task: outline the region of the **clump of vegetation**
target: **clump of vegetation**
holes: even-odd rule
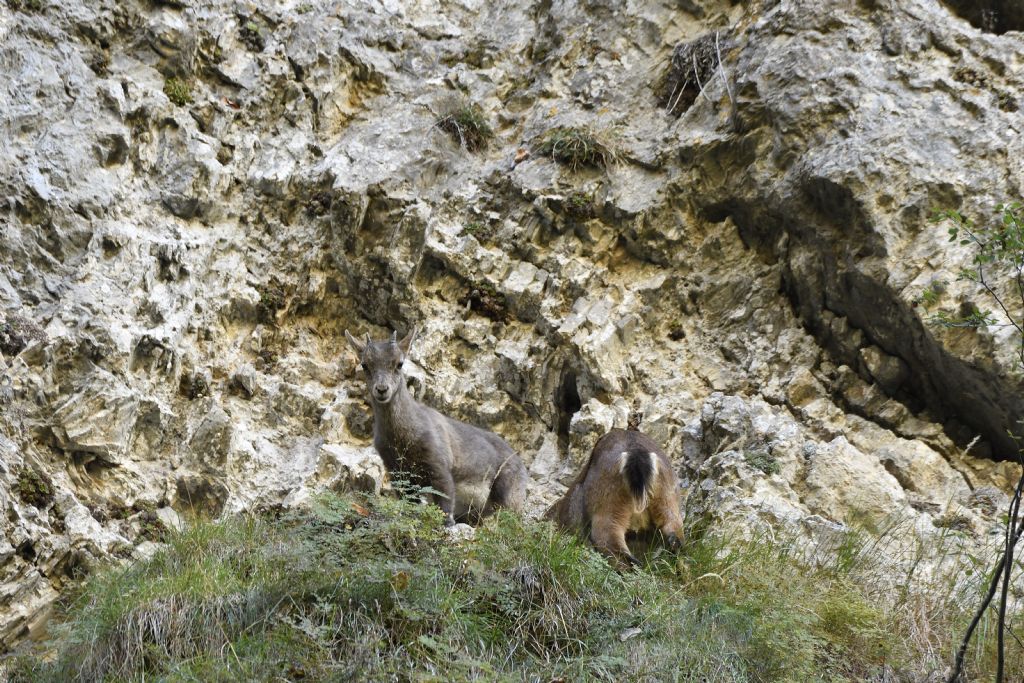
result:
[[[17,355],[34,341],[46,342],[46,336],[41,327],[32,320],[19,314],[11,314],[0,322],[0,353],[9,356]]]
[[[191,400],[204,396],[208,396],[210,392],[209,382],[206,377],[202,372],[183,372],[180,378],[178,390],[179,394]]]
[[[190,84],[186,81],[176,77],[172,77],[165,80],[163,91],[171,102],[178,106],[184,106],[194,101],[193,98]]]
[[[936,305],[946,290],[947,284],[944,280],[938,279],[934,279],[921,293],[914,301],[915,306],[920,305],[927,309]]]
[[[466,295],[459,300],[459,304],[496,322],[507,322],[509,318],[509,312],[506,297],[496,289],[494,285],[488,282],[482,282],[473,286]]]
[[[933,524],[935,527],[949,529],[955,531],[969,531],[971,528],[971,521],[969,517],[961,512],[948,511],[944,514],[934,519]]]
[[[570,216],[577,218],[583,219],[592,217],[595,212],[594,204],[595,200],[593,193],[578,190],[570,193],[564,201],[564,211]]]
[[[257,321],[264,324],[272,324],[276,323],[276,313],[285,306],[285,299],[283,290],[275,283],[269,283],[256,287],[260,297],[257,307]]]
[[[780,467],[776,458],[770,452],[767,448],[755,448],[744,452],[744,458],[748,464],[767,475],[772,475],[780,472]]]
[[[473,540],[456,544],[447,538],[439,508],[406,499],[348,494],[320,497],[311,510],[195,523],[185,532],[166,532],[167,547],[150,560],[95,573],[52,630],[52,639],[11,662],[11,681],[130,680],[704,680],[710,675],[720,682],[901,680],[941,672],[948,644],[942,637],[963,617],[957,590],[924,606],[893,603],[893,590],[863,584],[858,566],[808,566],[786,542],[761,538],[729,543],[710,535],[707,521],[692,525],[679,556],[651,549],[644,569],[618,573],[586,543],[543,522],[522,520],[504,511],[486,521]],[[988,672],[988,661],[970,675]]]
[[[266,38],[264,28],[259,22],[254,19],[248,19],[243,22],[239,29],[240,39],[250,51],[257,52],[261,52],[265,49],[266,43]]]
[[[21,500],[26,503],[40,509],[46,508],[53,501],[54,491],[52,481],[44,474],[29,467],[23,467],[18,474],[14,489]]]
[[[480,221],[472,221],[464,225],[463,230],[465,234],[474,236],[478,241],[483,242],[493,239],[493,228],[487,223]]]
[[[333,204],[333,194],[327,190],[321,190],[313,193],[310,197],[306,205],[305,210],[307,216],[312,218],[324,216],[329,213]]]
[[[477,151],[485,148],[494,135],[493,131],[481,107],[477,104],[467,100],[463,100],[450,105],[445,113],[435,124],[439,128],[447,133],[463,147],[469,151]]]
[[[535,153],[550,157],[554,160],[567,166],[574,171],[584,167],[604,168],[618,160],[614,150],[599,140],[589,131],[575,127],[555,127],[546,132],[535,146]]]
[[[718,32],[705,34],[692,41],[678,44],[674,49],[670,59],[669,68],[661,87],[661,101],[671,115],[678,116],[689,109],[700,95],[704,95],[706,86],[717,74],[721,74],[729,92],[729,83],[721,63],[721,51],[727,47]]]
[[[7,3],[10,8],[15,11],[32,12],[38,12],[43,10],[45,6],[44,0],[7,0]]]
[[[947,222],[949,241],[975,248],[971,265],[960,270],[957,279],[978,284],[997,306],[1003,319],[997,319],[993,311],[971,306],[964,313],[954,315],[941,310],[932,318],[933,322],[949,327],[965,327],[1012,326],[1018,334],[1016,354],[1019,365],[1024,368],[1024,321],[1017,318],[1008,310],[1011,305],[1024,305],[1024,290],[1016,285],[1024,279],[1024,205],[1016,202],[998,206],[999,220],[993,223],[980,225],[956,211],[937,212],[933,220],[937,222]]]

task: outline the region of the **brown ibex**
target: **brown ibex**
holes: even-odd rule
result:
[[[411,483],[430,486],[436,492],[429,494],[445,514],[447,526],[459,521],[475,523],[498,507],[520,510],[526,496],[527,470],[517,454],[497,435],[448,417],[414,399],[408,391],[402,367],[416,334],[415,328],[399,341],[395,332],[389,340],[372,342],[367,334],[365,342],[359,342],[346,330],[346,338],[359,357],[374,415],[374,444],[390,473],[400,472],[409,475]]]
[[[679,545],[683,532],[677,477],[671,463],[660,447],[652,439],[636,430],[640,419],[633,417],[628,430],[613,429],[598,441],[582,471],[560,500],[549,509],[545,516],[563,528],[589,534],[590,541],[597,550],[620,562],[635,565],[640,564],[626,543],[627,531],[642,532],[660,530],[668,546],[673,548]]]

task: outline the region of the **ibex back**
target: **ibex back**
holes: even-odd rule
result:
[[[402,366],[415,337],[414,329],[400,341],[394,333],[390,340],[374,342],[367,336],[364,342],[359,342],[346,331],[346,339],[359,356],[374,414],[374,444],[390,473],[406,473],[414,484],[427,485],[436,491],[431,496],[445,514],[447,526],[458,520],[475,523],[501,505],[519,511],[526,497],[527,472],[518,455],[497,435],[448,417],[412,398],[407,388]]]
[[[589,533],[590,540],[597,550],[621,562],[639,564],[626,543],[627,531],[660,530],[669,546],[677,546],[683,534],[677,478],[671,463],[658,445],[640,431],[613,429],[597,442],[586,465],[562,498],[549,509],[545,516],[564,528]]]

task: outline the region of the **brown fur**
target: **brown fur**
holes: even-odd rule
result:
[[[590,540],[597,550],[623,563],[639,564],[626,542],[628,531],[646,532],[659,530],[669,547],[677,547],[683,534],[677,478],[669,459],[654,441],[639,431],[614,429],[599,440],[580,474],[561,499],[548,510],[545,517],[553,520],[563,528],[589,534]],[[626,459],[634,459],[633,472],[646,471],[641,494],[631,489]]]

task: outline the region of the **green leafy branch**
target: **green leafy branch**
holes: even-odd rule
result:
[[[1024,311],[1024,206],[1019,202],[998,205],[999,220],[990,224],[978,224],[955,210],[938,211],[933,218],[934,222],[948,222],[949,242],[957,242],[962,246],[974,246],[974,253],[970,267],[962,268],[957,275],[959,280],[972,282],[982,287],[999,308],[1008,322],[1000,323],[991,312],[974,307],[967,315],[953,316],[941,311],[931,318],[935,323],[948,327],[969,327],[1012,326],[1020,335],[1017,350],[1018,362],[1024,367],[1024,319],[1011,313],[1007,296],[999,293],[1000,272],[1008,272],[1009,286]]]
[[[966,316],[954,317],[940,312],[932,320],[949,327],[1013,326],[1019,334],[1017,355],[1020,366],[1024,370],[1024,258],[1024,208],[1019,201],[996,207],[1001,217],[994,224],[978,225],[958,212],[949,210],[936,213],[935,222],[948,221],[949,241],[975,248],[971,266],[960,270],[959,279],[973,282],[981,286],[1002,312],[1008,323],[998,323],[991,313],[974,307]],[[1003,552],[996,563],[987,590],[966,632],[956,655],[947,683],[962,682],[965,656],[970,641],[983,616],[999,592],[998,610],[996,683],[1003,683],[1005,664],[1005,635],[1008,631],[1016,638],[1006,625],[1007,600],[1017,544],[1024,534],[1024,520],[1020,516],[1021,503],[1024,498],[1024,473],[1022,473],[1011,499],[1005,523]],[[1015,317],[1008,308],[1014,295],[999,294],[1007,289],[1014,294],[1020,305],[1020,313]],[[1010,430],[1009,435],[1020,445],[1020,438]],[[1002,276],[1008,278],[1009,282],[1001,281]]]

